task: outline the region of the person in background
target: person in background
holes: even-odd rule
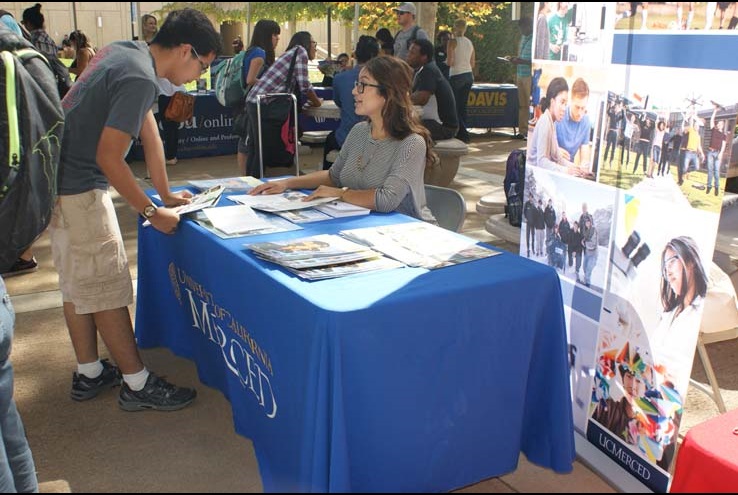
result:
[[[356,114],[353,91],[355,83],[358,79],[360,71],[369,60],[379,55],[379,44],[377,40],[369,36],[364,35],[359,38],[355,51],[357,63],[355,67],[336,75],[333,84],[334,101],[341,111],[341,118],[338,128],[327,136],[324,146],[324,153],[323,170],[329,170],[332,164],[327,161],[327,156],[330,151],[341,149],[348,134],[355,124],[364,119]]]
[[[380,28],[376,33],[375,37],[379,43],[382,54],[389,55],[394,55],[394,37],[391,33],[388,28]]]
[[[549,18],[548,25],[550,46],[549,55],[549,60],[559,60],[568,61],[567,54],[564,53],[564,46],[568,45],[569,39],[568,29],[573,15],[573,10],[569,10],[569,2],[556,2],[557,9],[554,14]]]
[[[250,43],[243,60],[242,74],[244,86],[249,88],[255,84],[259,77],[275,62],[275,50],[279,42],[281,31],[279,24],[273,20],[261,19],[256,23]],[[239,136],[237,158],[240,176],[246,175],[246,167],[248,159],[248,119],[246,134]],[[245,98],[244,105],[240,108],[240,112],[246,112]]]
[[[422,123],[430,132],[431,138],[435,141],[453,138],[457,134],[458,126],[454,94],[450,84],[443,76],[433,60],[433,46],[429,40],[414,40],[407,58],[408,63],[415,71],[412,89],[411,100],[413,104],[422,106]]]
[[[271,93],[284,92],[286,82],[291,89],[296,85],[296,91],[307,97],[309,106],[320,107],[323,101],[316,95],[308,76],[308,62],[315,58],[317,44],[309,32],[302,31],[294,34],[285,52],[266,71],[251,89],[246,99],[246,110],[248,118],[248,133],[247,152],[248,156],[246,170],[248,175],[260,178],[259,149],[261,145],[258,141],[257,96]],[[293,81],[286,81],[290,66],[294,57],[295,61],[292,76]]]
[[[22,23],[30,33],[31,37],[31,41],[39,52],[45,56],[50,57],[57,57],[58,50],[56,44],[45,30],[45,20],[44,16],[41,12],[42,5],[38,3],[33,6],[24,10],[22,18]]]
[[[75,57],[70,67],[69,72],[79,77],[87,67],[90,61],[95,56],[95,51],[92,47],[86,35],[80,30],[75,30],[70,34],[69,39],[75,51]]]
[[[59,58],[71,59],[75,59],[75,50],[72,45],[68,37],[62,41],[62,49],[59,54]]]
[[[584,250],[584,261],[583,265],[584,273],[584,278],[583,282],[586,287],[590,287],[592,274],[597,263],[599,243],[599,237],[597,229],[591,217],[589,218],[585,218],[584,227],[582,231],[582,243]]]
[[[714,105],[714,109],[710,119],[710,128],[712,131],[707,154],[707,185],[706,194],[710,194],[712,186],[714,189],[714,195],[718,197],[720,189],[720,168],[728,137],[724,130],[725,124],[724,120],[719,120],[716,125],[715,118],[719,105]]]
[[[510,59],[510,62],[516,66],[518,103],[519,103],[518,122],[519,133],[513,138],[526,140],[528,133],[528,122],[530,118],[531,74],[532,28],[532,19],[529,17],[522,17],[518,22],[518,26],[520,30],[521,34],[518,56]]]
[[[148,14],[144,14],[142,17],[142,34],[141,38],[148,44],[150,44],[158,31],[158,22],[155,16]]]
[[[423,176],[425,168],[431,161],[431,146],[429,133],[420,123],[410,99],[412,71],[404,61],[394,57],[381,56],[370,59],[361,70],[353,92],[356,113],[369,119],[355,125],[350,132],[336,161],[330,169],[311,173],[303,176],[265,183],[254,188],[249,194],[277,194],[289,189],[315,189],[308,199],[323,197],[337,197],[346,202],[381,212],[395,211],[429,222],[436,221],[426,205]]]
[[[337,56],[336,61],[325,60],[323,64],[319,64],[318,69],[325,75],[320,85],[323,87],[332,87],[335,75],[348,69],[349,68],[350,58],[347,53],[342,53]]]
[[[153,183],[164,205],[177,205],[189,202],[190,192],[172,192],[168,182],[163,149],[152,108],[160,90],[158,78],[167,78],[174,86],[193,81],[205,73],[221,47],[220,36],[205,15],[193,9],[171,11],[150,46],[140,41],[120,41],[109,44],[97,54],[95,63],[81,75],[62,102],[65,115],[65,126],[58,178],[58,197],[49,228],[54,263],[58,272],[65,318],[78,364],[72,378],[71,399],[81,401],[92,399],[105,390],[121,384],[118,405],[125,411],[156,410],[173,411],[188,406],[197,397],[194,389],[175,386],[147,370],[137,347],[128,308],[133,301],[131,275],[109,187],[113,186],[119,194],[157,230],[168,235],[175,234],[180,219],[176,209],[157,207],[139,185],[124,157],[134,137],[140,137]],[[103,339],[117,366],[98,358],[98,332]]]
[[[447,52],[448,44],[451,38],[451,32],[443,30],[438,32],[436,37],[437,43],[435,49],[435,61],[437,65],[446,79],[450,78],[449,72],[450,68],[447,63]]]
[[[178,161],[177,154],[180,123],[166,119],[165,114],[166,109],[173,95],[177,92],[186,92],[185,85],[175,85],[165,78],[158,78],[160,92],[157,103],[157,110],[154,111],[157,121],[161,123],[161,135],[164,143],[165,163],[168,166],[172,166],[177,165]]]
[[[449,42],[447,62],[450,68],[450,82],[453,90],[457,116],[458,130],[456,137],[466,143],[470,143],[470,137],[466,126],[467,118],[467,107],[469,94],[474,81],[473,72],[475,68],[475,53],[473,44],[465,35],[467,24],[463,18],[455,21],[453,30],[454,38]]]
[[[244,44],[241,38],[241,36],[237,36],[237,37],[233,39],[231,45],[233,49],[233,54],[235,55],[242,51],[244,48]]]
[[[417,11],[414,4],[410,2],[405,2],[398,7],[393,9],[397,16],[397,21],[401,28],[394,36],[394,56],[406,61],[412,41],[416,39],[430,39],[425,30],[416,25],[416,19]]]
[[[556,124],[565,117],[569,89],[568,84],[563,77],[555,77],[548,85],[545,98],[541,98],[541,107],[543,113],[536,124],[532,138],[533,142],[529,146],[526,163],[535,166],[564,173],[575,173],[577,169],[571,166],[573,164],[563,156],[569,154],[560,150],[558,143]]]

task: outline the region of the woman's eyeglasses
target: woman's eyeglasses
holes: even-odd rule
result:
[[[209,67],[209,65],[205,63],[201,60],[199,55],[198,53],[192,45],[191,48],[191,53],[198,62],[200,64],[201,70],[201,74],[205,74],[207,71]]]
[[[354,85],[357,90],[358,95],[359,94],[363,94],[365,92],[365,88],[368,86],[373,87],[380,89],[384,88],[383,87],[382,85],[375,84],[362,82],[360,81],[355,81]]]
[[[664,277],[668,277],[668,272],[675,269],[677,265],[677,263],[681,264],[681,258],[676,254],[664,260],[662,269]]]

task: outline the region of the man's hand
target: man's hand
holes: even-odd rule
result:
[[[170,193],[165,197],[161,198],[163,203],[168,207],[177,206],[191,203],[192,193],[187,190],[183,190],[175,193]]]
[[[570,162],[572,159],[568,151],[563,148],[559,148],[559,158]]]
[[[257,195],[264,194],[268,195],[273,194],[278,194],[284,192],[287,188],[284,180],[274,181],[264,183],[257,186],[250,190],[248,194],[251,195]]]
[[[167,234],[175,234],[180,218],[179,214],[175,211],[171,209],[162,207],[156,209],[155,213],[149,220],[152,226],[161,232]]]

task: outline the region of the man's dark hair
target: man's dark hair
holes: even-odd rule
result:
[[[379,42],[374,38],[363,34],[359,39],[356,46],[355,53],[358,64],[363,64],[372,58],[378,56],[379,52]]]
[[[531,17],[524,16],[519,19],[518,23],[520,31],[525,35],[532,33],[533,26],[533,22]]]
[[[420,50],[420,54],[427,57],[427,61],[429,62],[433,61],[434,55],[434,47],[431,41],[426,39],[415,39],[412,43],[417,45]]]
[[[215,30],[211,22],[202,12],[189,8],[170,12],[151,43],[166,48],[172,48],[184,44],[191,44],[199,55],[206,55],[212,53],[218,54],[223,50],[220,36]]]

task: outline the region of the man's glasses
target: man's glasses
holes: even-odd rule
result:
[[[200,74],[205,74],[209,68],[209,65],[205,63],[201,60],[199,55],[197,51],[195,50],[194,46],[191,46],[191,53],[198,62],[200,64],[201,70]]]
[[[382,85],[375,84],[362,82],[360,81],[355,81],[354,85],[356,89],[358,94],[362,94],[365,92],[365,88],[368,86],[373,87],[380,89],[384,88],[383,87]]]

